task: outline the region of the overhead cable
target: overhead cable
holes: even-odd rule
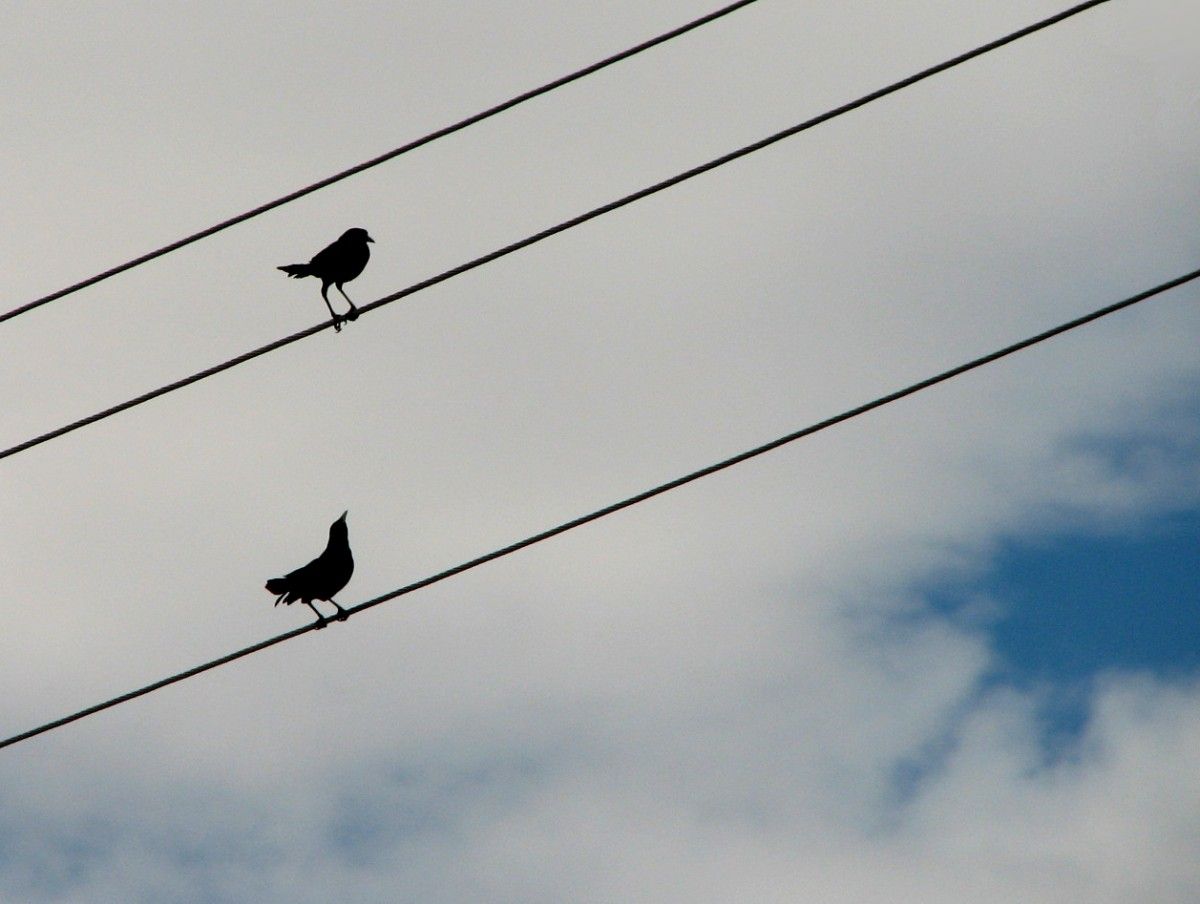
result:
[[[886,86],[812,118],[681,173],[598,207],[360,307],[360,313],[365,313],[409,296],[582,224],[772,145],[991,51],[1099,5],[1110,0],[1090,0]],[[0,460],[192,384],[330,328],[334,321],[325,321],[218,364],[27,440],[0,451]]]
[[[758,0],[740,0],[623,51],[509,99],[364,162],[225,220],[61,289],[31,301],[0,315],[0,323],[95,284],[307,195],[466,128],[556,89],[673,39],[749,5]]]
[[[933,376],[705,467],[432,575],[345,610],[350,616],[419,590],[640,503],[877,409],[1109,315],[1199,278],[1198,269],[1191,272]],[[8,747],[247,656],[317,629],[318,621],[273,637],[200,665],[0,741],[0,748]]]

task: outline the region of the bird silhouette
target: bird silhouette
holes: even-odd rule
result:
[[[318,253],[306,264],[283,265],[277,268],[293,278],[314,276],[322,280],[321,294],[330,312],[336,331],[340,331],[343,320],[357,320],[358,310],[343,290],[343,284],[353,280],[362,273],[370,257],[370,250],[366,244],[374,242],[365,229],[352,228],[343,233],[341,237]],[[335,286],[351,307],[346,315],[340,316],[334,312],[326,291],[331,285]]]
[[[324,628],[328,620],[313,604],[314,600],[329,601],[338,611],[337,620],[344,622],[350,615],[332,598],[347,585],[353,573],[354,563],[349,545],[346,519],[347,511],[330,526],[328,543],[324,551],[314,560],[282,577],[268,580],[265,586],[268,591],[278,595],[275,605],[282,603],[289,605],[297,600],[309,606],[318,617],[317,628]]]

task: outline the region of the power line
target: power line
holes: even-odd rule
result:
[[[617,512],[882,407],[1148,299],[1200,277],[1198,269],[1186,274],[938,374],[738,454],[470,560],[347,609],[353,615],[424,588]],[[0,749],[13,745],[260,651],[316,629],[313,622],[40,726],[0,741]]]
[[[0,323],[140,265],[307,195],[466,128],[673,39],[749,5],[758,0],[739,0],[653,38],[514,97],[378,156],[204,229],[59,290],[36,299],[0,315]]]
[[[669,178],[603,205],[358,308],[361,314],[409,296],[601,216],[657,193],[821,124],[965,62],[1055,24],[1110,0],[1090,0],[886,86],[812,118]],[[303,339],[329,328],[333,322],[325,321],[153,390],[0,451],[0,460],[99,421]]]

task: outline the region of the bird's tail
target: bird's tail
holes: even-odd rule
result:
[[[282,577],[268,580],[265,587],[270,593],[275,594],[279,597],[276,601],[276,605],[283,601],[285,596],[290,592],[290,587],[287,579]]]
[[[313,275],[309,264],[294,264],[281,266],[277,268],[293,278],[301,278]]]

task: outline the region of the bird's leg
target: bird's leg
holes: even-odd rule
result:
[[[340,316],[335,313],[327,296],[328,284],[322,284],[322,296],[331,315],[334,325],[335,331],[340,332],[342,319]]]
[[[359,313],[357,308],[354,304],[348,297],[339,283],[337,288],[349,305],[350,309],[344,318],[351,321],[357,320]]]
[[[302,601],[316,614],[318,620],[314,628],[318,630],[326,626],[328,619],[315,607],[311,601],[306,600]]]
[[[337,610],[337,614],[334,618],[339,621],[346,621],[349,617],[349,613],[334,600],[328,600]]]

